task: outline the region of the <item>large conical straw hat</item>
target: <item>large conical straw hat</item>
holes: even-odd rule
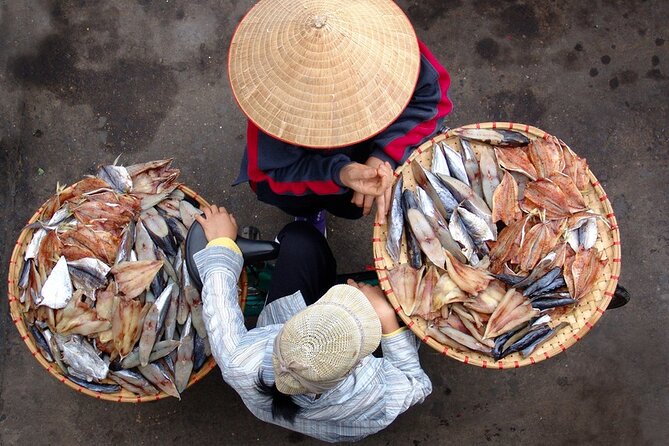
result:
[[[341,147],[365,140],[380,132],[393,122],[407,105],[414,91],[420,69],[420,55],[415,31],[403,11],[391,0],[261,0],[243,18],[232,39],[229,56],[229,75],[234,95],[241,109],[260,129],[276,138],[296,145],[317,148]]]

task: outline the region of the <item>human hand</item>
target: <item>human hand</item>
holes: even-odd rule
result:
[[[351,279],[347,279],[347,284],[358,288],[368,299],[378,316],[382,327],[382,333],[386,334],[394,331],[400,328],[397,320],[396,313],[384,295],[382,290],[377,286],[373,286],[363,282],[356,282]]]
[[[380,169],[354,162],[343,167],[340,172],[340,182],[355,192],[365,195],[370,195],[374,197],[382,195],[392,182],[392,172],[389,177],[386,169]]]
[[[209,241],[222,237],[227,237],[236,240],[238,227],[234,216],[228,212],[224,207],[218,207],[215,205],[211,205],[203,208],[204,216],[200,215],[195,215],[195,219],[201,224],[208,242]]]
[[[369,215],[372,205],[376,205],[376,219],[380,224],[384,224],[388,213],[391,200],[393,173],[391,165],[387,162],[375,157],[370,157],[364,165],[376,169],[377,176],[384,178],[384,189],[380,195],[376,196],[355,191],[352,198],[352,203],[359,207],[363,207],[363,215]]]

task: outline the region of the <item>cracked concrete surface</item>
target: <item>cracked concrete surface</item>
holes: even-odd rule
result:
[[[446,122],[450,127],[491,120],[529,123],[561,137],[588,162],[610,197],[621,229],[623,257],[621,282],[634,296],[630,305],[606,313],[592,332],[566,352],[532,367],[500,372],[461,364],[423,347],[420,360],[435,384],[433,394],[421,405],[412,408],[387,429],[361,443],[394,445],[439,443],[470,444],[665,444],[668,435],[669,385],[666,323],[669,298],[667,211],[669,148],[667,101],[669,92],[669,37],[666,26],[669,4],[661,0],[532,1],[456,0],[399,1],[414,24],[418,35],[452,74],[451,98],[456,106]],[[121,154],[126,164],[173,156],[183,181],[209,200],[233,208],[241,224],[254,224],[269,238],[291,219],[279,211],[257,202],[247,186],[232,187],[244,146],[245,120],[232,99],[226,73],[227,49],[235,25],[253,3],[249,1],[178,1],[0,0],[0,223],[2,278],[5,283],[10,252],[24,222],[52,194],[57,183],[70,184]],[[185,393],[181,402],[174,400],[135,405],[107,403],[80,395],[54,380],[34,361],[9,320],[6,303],[0,306],[0,444],[180,444],[191,441],[231,444],[313,444],[311,439],[255,420],[216,371]],[[342,271],[356,271],[371,263],[371,218],[353,222],[330,218],[329,238]]]

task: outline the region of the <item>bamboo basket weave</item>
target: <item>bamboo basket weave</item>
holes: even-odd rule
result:
[[[619,277],[621,265],[621,245],[619,228],[608,197],[593,173],[589,171],[590,183],[588,189],[582,193],[588,206],[608,220],[610,227],[598,220],[598,238],[595,246],[607,262],[592,290],[580,299],[578,304],[551,321],[552,327],[564,321],[570,324],[561,330],[551,339],[543,343],[528,358],[523,358],[520,353],[514,353],[498,361],[481,353],[465,350],[457,350],[440,343],[425,334],[426,321],[419,317],[409,317],[402,310],[389,282],[388,269],[393,268],[393,263],[386,249],[387,225],[375,222],[372,240],[375,266],[381,287],[394,309],[411,330],[425,343],[442,354],[467,364],[479,366],[483,368],[506,369],[530,365],[557,355],[580,340],[589,332],[604,313],[615,291]],[[431,162],[434,143],[444,141],[452,148],[462,152],[460,140],[451,130],[435,137],[418,147],[406,162],[395,171],[396,178],[403,174],[405,187],[413,187],[415,183],[410,167],[410,163],[417,162],[428,169]],[[547,138],[552,136],[542,130],[528,125],[508,122],[488,122],[464,126],[460,128],[505,129],[517,131],[532,139]],[[481,144],[472,141],[471,144],[475,152]],[[407,261],[404,248],[400,262]]]
[[[12,321],[33,357],[55,378],[72,389],[97,399],[116,402],[135,403],[154,401],[172,397],[162,391],[158,394],[147,396],[138,396],[124,389],[115,393],[105,393],[95,392],[78,385],[67,378],[54,363],[48,362],[41,353],[24,321],[20,307],[18,285],[24,261],[24,253],[31,239],[33,231],[32,229],[23,229],[16,243],[9,263],[8,288],[8,299]],[[198,372],[191,375],[187,388],[204,378],[216,366],[215,359],[211,356]],[[240,290],[239,303],[243,312],[247,296],[247,277],[246,272],[243,268],[238,286]],[[200,206],[208,205],[207,201],[191,189],[183,185],[177,186],[187,196],[197,201]],[[33,223],[44,216],[47,206],[48,201],[35,212],[26,225]],[[74,188],[77,182],[64,190],[62,193],[66,193]],[[114,384],[110,379],[102,382]]]

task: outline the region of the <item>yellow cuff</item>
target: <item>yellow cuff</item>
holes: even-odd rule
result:
[[[408,327],[404,326],[390,333],[385,334],[381,334],[383,338],[387,338],[392,337],[406,330],[407,328]]]
[[[225,237],[219,237],[208,242],[207,247],[216,246],[220,246],[228,248],[241,255],[243,254],[237,245],[231,238]]]

